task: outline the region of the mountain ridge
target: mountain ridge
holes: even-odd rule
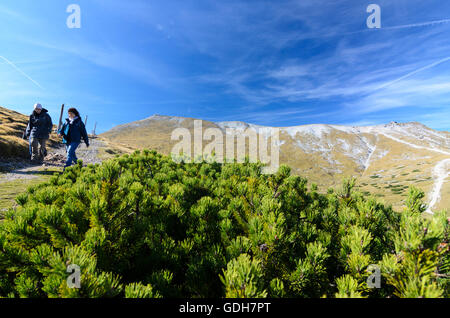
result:
[[[280,164],[290,165],[294,174],[305,176],[324,191],[329,187],[338,186],[342,178],[352,176],[358,178],[361,191],[375,194],[400,209],[408,186],[416,185],[425,191],[433,210],[446,209],[450,208],[450,188],[446,160],[450,158],[450,133],[434,130],[419,122],[409,122],[401,123],[393,121],[389,123],[368,126],[321,124],[315,124],[281,127],[275,127],[252,124],[241,121],[220,121],[216,122],[193,118],[155,114],[142,120],[117,126],[101,135],[105,138],[137,149],[150,148],[168,155],[173,147],[178,141],[171,140],[171,135],[175,128],[186,128],[193,132],[194,120],[202,120],[203,132],[208,128],[219,128],[226,136],[227,128],[231,128],[248,137],[247,128],[256,131],[259,136],[265,135],[275,128],[279,128],[280,136]]]
[[[182,121],[185,120],[199,120],[206,121],[214,123],[218,125],[226,125],[230,123],[234,123],[243,124],[243,126],[255,127],[260,128],[278,128],[282,129],[299,127],[310,126],[327,126],[335,128],[343,127],[350,128],[377,128],[397,126],[406,126],[411,125],[420,126],[434,131],[438,133],[444,133],[450,134],[450,131],[439,131],[429,127],[421,123],[416,121],[408,122],[400,122],[392,121],[388,123],[384,124],[368,125],[349,125],[333,124],[319,123],[298,125],[288,126],[271,126],[255,124],[237,120],[233,121],[216,121],[206,120],[199,118],[188,117],[156,114],[150,116],[143,119],[124,124],[118,125],[108,131],[114,130],[119,127],[147,121],[150,120],[163,120],[165,119]]]

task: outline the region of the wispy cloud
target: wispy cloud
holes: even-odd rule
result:
[[[43,41],[38,41],[31,39],[22,39],[27,43],[44,48],[50,49],[72,55],[101,67],[118,71],[122,73],[139,79],[150,85],[163,86],[165,85],[161,74],[168,73],[163,66],[152,62],[147,59],[140,56],[123,48],[117,47],[112,45],[104,46],[97,44],[85,42],[78,42],[77,45],[64,45]]]
[[[29,80],[35,84],[37,86],[42,89],[44,88],[36,81],[23,71],[19,68],[12,62],[6,58],[0,55],[0,59],[1,59],[6,62],[6,63],[12,67],[18,72],[24,76]]]
[[[409,107],[411,114],[415,114],[419,117],[416,109],[424,109],[426,114],[432,109],[434,113],[438,109],[446,109],[450,101],[450,78],[435,77],[437,78],[426,79],[406,80],[396,83],[381,90],[377,90],[370,93],[365,96],[348,103],[345,107],[357,115],[362,115],[399,108]],[[416,111],[412,111],[414,107]],[[438,96],[438,99],[433,97]]]
[[[4,16],[5,17],[12,18],[18,20],[19,20],[22,22],[26,21],[30,21],[30,19],[22,14],[16,11],[10,9],[2,5],[0,5],[0,15]]]

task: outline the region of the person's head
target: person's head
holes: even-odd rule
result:
[[[40,114],[42,110],[42,108],[43,108],[41,104],[37,103],[34,105],[34,111],[38,114]]]
[[[68,111],[69,118],[71,118],[71,119],[76,117],[80,117],[80,115],[77,109],[75,108],[69,108]]]

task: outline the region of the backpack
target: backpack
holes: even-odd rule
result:
[[[67,121],[66,121],[58,132],[63,137],[62,142],[65,144],[69,143],[68,137],[69,131],[70,126],[69,125]]]

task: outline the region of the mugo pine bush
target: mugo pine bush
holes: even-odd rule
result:
[[[153,151],[143,151],[82,168],[81,164],[68,168],[64,174],[53,176],[50,181],[31,188],[17,198],[18,207],[7,212],[0,224],[0,296],[7,297],[306,297],[449,297],[449,222],[444,212],[438,213],[428,220],[421,215],[424,211],[423,193],[411,187],[404,213],[399,213],[369,197],[354,191],[354,180],[346,180],[341,188],[320,195],[313,184],[308,191],[307,182],[303,177],[291,175],[288,166],[281,166],[276,174],[263,176],[261,163],[228,164],[208,163],[178,163]],[[81,271],[81,288],[69,288],[67,282],[67,266],[77,264]],[[381,288],[370,288],[366,282],[371,273],[367,270],[372,263],[381,269]]]

